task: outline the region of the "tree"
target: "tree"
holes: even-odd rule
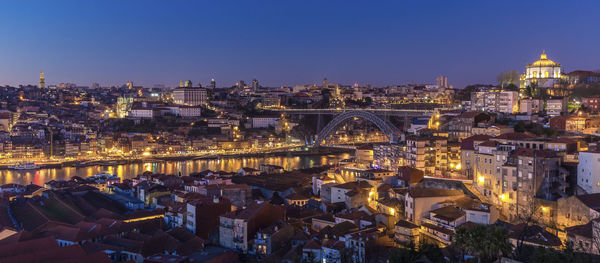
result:
[[[474,228],[459,227],[456,231],[454,244],[462,253],[471,255],[477,258],[478,262],[491,262],[502,256],[510,255],[512,251],[512,246],[508,241],[508,236],[505,229],[495,226],[476,225]]]
[[[532,250],[528,261],[534,263],[555,263],[564,262],[568,263],[583,262],[592,262],[591,258],[589,254],[583,254],[575,252],[571,244],[567,244],[566,249],[562,250],[549,249],[541,247],[538,247]]]
[[[477,84],[473,85],[469,85],[464,88],[457,91],[455,95],[456,100],[463,101],[467,101],[471,99],[471,93],[474,92],[478,91],[480,86],[485,86],[487,85],[482,85]]]
[[[526,86],[523,91],[523,94],[525,97],[538,98],[540,90],[539,89],[537,83],[530,83],[530,85]]]
[[[518,86],[514,84],[511,83],[504,87],[504,90],[509,91],[514,91],[519,92],[520,90]]]
[[[503,88],[511,84],[516,86],[517,85],[520,79],[520,74],[518,71],[514,70],[510,70],[510,71],[501,72],[497,77],[497,81],[499,86]]]
[[[522,121],[517,122],[517,123],[514,127],[514,131],[517,132],[525,132],[526,130],[526,126],[525,122],[521,120]]]
[[[428,244],[422,243],[416,246],[412,243],[405,248],[397,249],[391,253],[389,258],[389,262],[394,263],[415,262],[421,260],[424,258],[428,259],[424,262],[446,262],[440,248],[436,245],[432,244]]]
[[[516,259],[523,261],[530,261],[523,259],[528,259],[531,255],[531,251],[529,251],[529,247],[525,242],[527,236],[531,229],[530,229],[534,223],[540,222],[543,216],[541,212],[542,210],[541,205],[536,201],[534,200],[523,205],[516,205],[516,209],[518,221],[523,225],[523,227],[518,234],[517,245],[516,243],[515,254]],[[519,192],[517,192],[517,200],[519,197]]]

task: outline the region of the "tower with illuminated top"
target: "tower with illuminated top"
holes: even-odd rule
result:
[[[526,73],[521,76],[521,88],[528,86],[535,82],[539,88],[553,88],[558,86],[560,82],[563,77],[561,69],[561,64],[553,61],[547,58],[545,51],[540,55],[540,59],[526,66]]]
[[[45,88],[45,80],[44,73],[42,72],[40,72],[39,87],[40,88]]]

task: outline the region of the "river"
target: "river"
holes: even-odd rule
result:
[[[219,159],[192,160],[184,161],[171,161],[140,163],[110,166],[66,167],[54,169],[41,169],[33,171],[0,170],[0,185],[11,183],[26,184],[33,183],[38,185],[42,185],[46,182],[52,180],[67,180],[74,176],[88,177],[101,172],[107,172],[118,175],[122,179],[130,179],[146,171],[150,171],[155,173],[176,174],[188,175],[191,173],[207,170],[232,172],[237,170],[242,167],[248,167],[257,168],[261,164],[270,164],[282,166],[285,170],[290,170],[335,164],[339,161],[351,157],[348,153],[326,155],[257,157],[231,157]]]

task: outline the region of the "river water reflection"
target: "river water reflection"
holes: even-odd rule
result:
[[[207,170],[237,171],[240,167],[248,167],[257,168],[261,164],[271,164],[281,166],[288,170],[307,168],[329,164],[334,164],[341,160],[349,158],[351,156],[345,152],[341,154],[316,156],[289,156],[267,157],[249,157],[229,158],[205,160],[179,161],[152,162],[110,166],[68,167],[57,169],[43,169],[32,171],[0,170],[0,185],[10,183],[26,184],[33,183],[38,185],[42,185],[46,182],[52,180],[67,180],[74,176],[88,177],[101,172],[107,172],[115,174],[124,179],[129,179],[146,171],[151,171],[155,173],[176,174],[188,175],[191,173]]]

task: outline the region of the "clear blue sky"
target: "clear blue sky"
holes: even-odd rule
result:
[[[100,1],[26,1],[3,1],[0,7],[0,84],[36,84],[40,70],[46,72],[47,83],[73,82],[84,86],[96,81],[102,85],[116,85],[129,81],[148,86],[155,84],[177,85],[180,79],[189,79],[206,85],[211,78],[215,78],[219,86],[230,85],[240,79],[248,81],[255,77],[265,86],[319,83],[324,76],[333,82],[381,85],[432,82],[438,74],[448,75],[450,84],[460,87],[473,83],[494,83],[498,72],[513,69],[523,71],[524,65],[535,60],[544,48],[550,58],[561,63],[566,71],[577,69],[600,70],[600,1],[446,1],[348,1],[301,0],[245,1],[214,0],[210,1],[144,1],[140,0]]]

